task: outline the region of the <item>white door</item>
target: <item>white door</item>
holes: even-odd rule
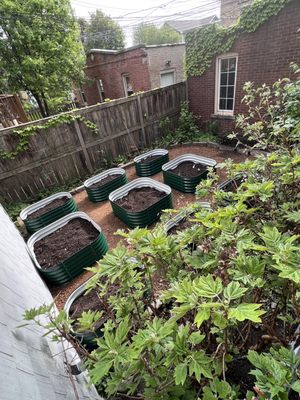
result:
[[[173,71],[169,72],[167,72],[161,73],[160,86],[163,87],[167,86],[172,85],[175,83],[175,72]]]

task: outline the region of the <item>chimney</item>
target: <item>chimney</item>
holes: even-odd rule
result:
[[[246,6],[251,4],[253,0],[221,0],[221,13],[220,18],[221,20],[221,24],[226,27],[234,24],[240,15],[243,8]]]

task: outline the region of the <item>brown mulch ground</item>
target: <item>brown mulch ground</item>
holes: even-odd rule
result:
[[[102,229],[108,242],[110,248],[115,247],[121,238],[113,234],[119,229],[127,229],[126,225],[113,214],[109,201],[98,203],[93,203],[88,200],[86,192],[82,191],[74,195],[74,199],[78,206],[79,210],[87,213]],[[221,149],[199,146],[201,145],[195,145],[191,146],[183,146],[169,150],[169,158],[171,160],[181,155],[189,153],[215,159],[218,163],[222,162],[226,159],[230,158],[236,163],[242,162],[246,159],[245,155],[221,147]],[[86,271],[67,284],[59,286],[49,286],[50,290],[55,299],[58,308],[62,308],[65,302],[69,296],[76,288],[82,284],[91,276],[90,272]],[[173,203],[174,210],[182,207],[194,201],[196,196],[193,194],[185,194],[172,189]],[[126,167],[126,175],[130,181],[137,178],[134,166]],[[218,174],[223,182],[227,178],[224,171],[218,169]],[[151,177],[163,183],[163,177],[161,172]]]

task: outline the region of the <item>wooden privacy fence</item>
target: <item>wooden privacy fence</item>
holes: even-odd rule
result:
[[[41,130],[30,138],[29,149],[22,153],[18,154],[16,158],[5,160],[0,157],[0,201],[7,203],[22,201],[34,200],[39,192],[51,187],[61,186],[77,178],[82,179],[88,175],[92,175],[94,171],[104,165],[107,160],[112,160],[118,156],[129,154],[134,147],[140,149],[150,145],[163,134],[158,123],[167,116],[170,120],[172,129],[176,128],[180,110],[181,103],[186,100],[186,86],[183,82],[174,85],[142,93],[131,97],[81,109],[73,112],[83,116],[97,125],[100,133],[94,134],[81,122],[75,122]],[[15,148],[18,138],[12,133],[12,129],[5,129],[0,131],[0,150],[10,151]],[[21,125],[17,129],[28,126],[44,124],[45,119]]]

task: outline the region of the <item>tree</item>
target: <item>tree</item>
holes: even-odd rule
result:
[[[144,44],[148,45],[163,44],[178,43],[182,41],[180,34],[172,28],[165,24],[161,28],[157,27],[153,24],[140,24],[136,29],[134,33],[134,44]]]
[[[80,20],[81,31],[85,31],[83,33],[84,41],[83,41],[86,52],[87,51],[93,48],[110,49],[116,50],[124,48],[124,34],[121,27],[114,21],[110,17],[106,15],[100,10],[96,10],[94,13],[90,13],[90,21],[85,24]]]
[[[32,93],[38,104],[43,117],[50,115],[48,103],[51,99],[61,97],[66,98],[72,87],[72,83],[83,79],[83,68],[85,61],[82,45],[79,40],[79,31],[78,26],[73,16],[69,0],[1,0],[0,5],[0,70],[5,72],[7,85],[10,91],[25,90]]]

